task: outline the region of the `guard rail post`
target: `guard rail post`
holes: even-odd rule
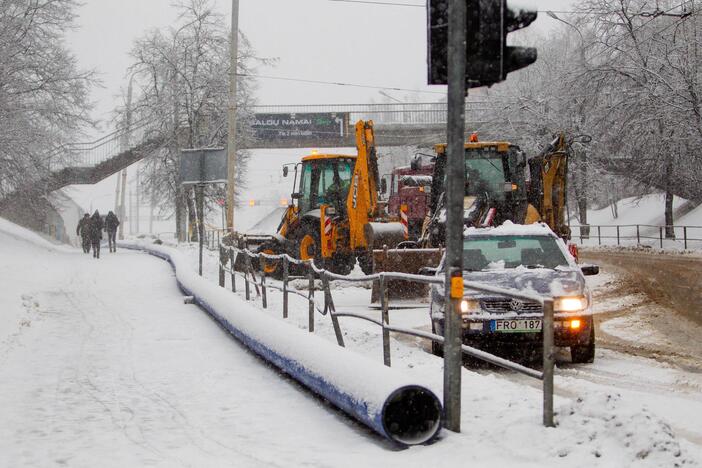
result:
[[[219,286],[224,288],[225,286],[225,274],[223,262],[227,260],[224,260],[224,251],[221,245],[219,247]]]
[[[267,307],[267,295],[266,280],[265,263],[263,260],[263,256],[259,258],[260,271],[261,287],[261,292],[262,306],[265,310]]]
[[[641,245],[640,236],[640,227],[637,223],[636,228],[637,242],[637,246],[640,245]]]
[[[249,270],[249,265],[248,254],[244,253],[245,257],[246,257],[244,261],[244,268],[245,290],[245,297],[248,302],[250,299],[250,291]]]
[[[384,275],[381,275],[379,281],[381,312],[383,327],[382,331],[383,349],[383,357],[385,366],[391,367],[390,342],[390,337],[387,325],[389,325],[388,298],[387,284]]]
[[[238,252],[232,247],[230,247],[230,264],[231,282],[232,292],[236,293],[236,280],[235,269],[236,257],[238,256]]]
[[[341,347],[345,346],[342,333],[336,312],[329,284],[329,279],[326,275],[326,271],[323,271],[321,276],[324,294],[324,312],[329,313],[337,341],[337,344]]]
[[[620,243],[620,226],[618,225],[616,226],[617,236],[617,244],[619,247]]]
[[[283,264],[283,318],[286,319],[288,318],[288,286],[289,266],[289,262],[288,257],[284,255],[282,260]]]
[[[309,269],[308,276],[308,286],[309,292],[308,299],[309,303],[308,304],[309,308],[308,313],[308,330],[310,333],[314,332],[314,325],[315,327],[314,318],[315,309],[314,296],[314,292],[315,284],[314,286],[315,276],[314,270],[311,263],[307,265]]]
[[[597,227],[598,233],[598,245],[600,245],[600,247],[602,243],[601,240],[601,226],[598,225]]]
[[[685,226],[683,227],[684,241],[684,249],[687,250],[688,248],[688,243],[687,230],[687,226]]]
[[[659,234],[660,244],[660,248],[663,249],[663,227],[660,227],[659,225]]]
[[[544,427],[554,427],[553,410],[554,370],[554,302],[552,298],[546,298],[543,302],[543,322],[542,326],[543,342],[543,423]]]

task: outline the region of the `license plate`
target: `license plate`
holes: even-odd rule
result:
[[[490,327],[491,331],[503,333],[520,333],[539,332],[542,328],[542,319],[513,319],[511,320],[491,320]]]

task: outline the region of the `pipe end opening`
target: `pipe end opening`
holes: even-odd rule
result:
[[[413,445],[425,443],[434,438],[440,429],[442,411],[440,402],[433,392],[423,387],[417,386],[408,386],[396,390],[386,402],[383,413],[383,423],[386,433],[393,441],[406,445]]]

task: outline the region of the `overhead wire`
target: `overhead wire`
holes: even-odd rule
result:
[[[276,80],[314,84],[318,84],[340,86],[360,88],[410,92],[429,94],[438,94],[445,95],[446,91],[435,91],[406,88],[388,86],[368,85],[364,84],[330,81],[317,80],[298,78],[266,75],[243,73],[237,73],[237,76],[264,79]]]

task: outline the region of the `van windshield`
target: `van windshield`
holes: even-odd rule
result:
[[[558,266],[567,266],[568,262],[558,245],[556,238],[548,236],[492,236],[468,238],[464,239],[463,253],[464,271],[480,271],[488,269],[513,268],[521,266],[528,268],[548,268],[552,269]]]

